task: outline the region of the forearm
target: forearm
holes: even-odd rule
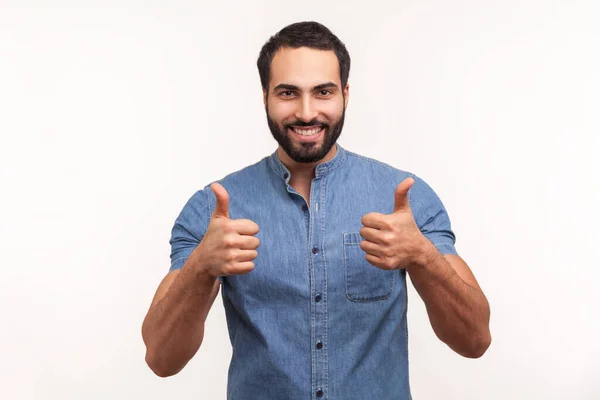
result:
[[[420,259],[406,269],[418,293],[425,303],[431,324],[438,338],[458,353],[466,357],[480,357],[488,347],[491,339],[489,329],[489,305],[482,291],[465,283],[448,262],[428,240],[423,248]]]
[[[188,260],[176,277],[163,298],[152,307],[144,321],[142,328],[142,334],[147,348],[146,361],[156,374],[162,376],[168,376],[173,375],[180,371],[195,354],[203,341],[205,321],[211,306],[211,294],[216,278],[206,275],[190,265]]]

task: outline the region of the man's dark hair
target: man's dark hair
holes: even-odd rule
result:
[[[350,67],[350,56],[344,44],[326,27],[318,22],[310,21],[294,23],[283,28],[269,39],[263,46],[258,57],[257,65],[263,90],[267,91],[270,78],[270,69],[272,60],[276,52],[283,47],[294,48],[307,47],[322,50],[333,50],[337,57],[339,64],[341,85],[343,90],[348,80]]]

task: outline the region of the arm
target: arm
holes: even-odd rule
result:
[[[155,374],[162,377],[170,376],[179,372],[197,352],[203,340],[205,320],[218,293],[220,284],[216,278],[204,273],[198,262],[196,251],[194,251],[180,270],[175,270],[167,274],[159,286],[142,326],[142,334],[146,349],[146,362]]]
[[[488,302],[469,267],[458,255],[450,254],[442,256],[433,244],[425,238],[420,257],[406,269],[415,288],[425,304],[432,327],[438,338],[459,354],[471,358],[477,358],[483,355],[491,343],[491,336],[489,328],[490,310]]]

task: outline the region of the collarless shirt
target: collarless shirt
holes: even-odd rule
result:
[[[231,219],[249,219],[258,224],[260,243],[254,269],[247,274],[218,277],[232,351],[227,382],[227,398],[236,400],[257,399],[324,399],[339,400],[362,399],[411,399],[409,380],[406,270],[382,270],[369,263],[360,247],[363,215],[372,212],[391,214],[394,208],[394,192],[399,183],[410,176],[415,181],[409,191],[409,203],[417,226],[442,254],[456,254],[455,238],[446,209],[434,191],[422,178],[379,161],[345,150],[338,142],[335,157],[317,166],[310,190],[310,204],[289,184],[290,172],[280,160],[276,151],[258,162],[218,180],[229,193],[229,214]],[[202,241],[217,200],[208,184],[189,198],[175,221],[171,234],[171,271],[182,267],[192,251]]]

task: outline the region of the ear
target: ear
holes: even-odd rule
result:
[[[267,102],[267,93],[265,89],[264,88],[262,89],[263,95],[263,103],[266,108]]]
[[[343,91],[344,93],[345,103],[345,107],[346,109],[348,104],[349,98],[349,84],[347,83]]]

